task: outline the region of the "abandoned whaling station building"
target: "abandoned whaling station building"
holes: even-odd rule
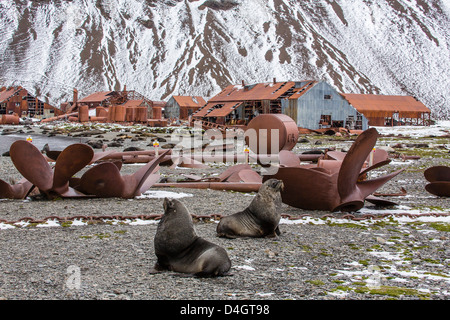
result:
[[[20,117],[24,116],[28,117],[43,118],[50,116],[59,115],[63,113],[62,111],[41,100],[35,96],[26,89],[20,86],[12,86],[8,87],[0,87],[0,114],[6,114],[4,115],[15,114]]]
[[[349,129],[355,129],[364,130],[368,128],[368,120],[353,107],[334,89],[328,83],[311,80],[305,81],[276,82],[274,78],[273,82],[248,85],[231,85],[209,100],[207,104],[193,115],[194,120],[201,120],[222,125],[246,125],[253,118],[260,114],[269,113],[282,113],[291,117],[297,124],[298,128],[316,129],[336,127],[345,127]]]
[[[429,124],[430,110],[421,103],[412,97],[353,94],[341,94],[326,82],[313,80],[277,82],[274,78],[273,82],[252,84],[230,85],[209,100],[204,107],[200,109],[192,115],[194,121],[201,120],[208,126],[212,127],[216,125],[227,126],[246,125],[253,118],[260,114],[269,113],[284,113],[296,121],[298,127],[312,130],[343,127],[352,130],[366,130],[369,125],[376,126],[412,124],[423,125]]]

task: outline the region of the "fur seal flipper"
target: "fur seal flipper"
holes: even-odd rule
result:
[[[217,227],[217,236],[230,238],[245,237],[276,237],[281,234],[278,225],[281,218],[280,206],[281,204],[281,198],[280,191],[283,187],[283,181],[275,179],[269,179],[261,186],[257,194],[248,207],[244,210],[222,218]]]
[[[170,200],[165,197],[164,204],[165,213],[159,223],[154,240],[155,253],[157,257],[157,262],[154,267],[154,271],[159,271],[168,270],[177,272],[193,274],[200,277],[221,276],[226,274],[231,267],[231,262],[225,249],[202,238],[196,235],[191,216],[186,207],[179,200]]]

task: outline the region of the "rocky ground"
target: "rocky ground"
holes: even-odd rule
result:
[[[383,136],[378,141],[379,145],[390,146],[392,154],[404,155],[373,173],[382,174],[402,167],[406,170],[380,189],[379,192],[396,193],[403,187],[407,190],[407,196],[392,196],[387,198],[398,203],[395,207],[379,209],[368,204],[353,216],[360,217],[368,213],[377,215],[392,213],[385,218],[356,220],[343,217],[342,213],[302,210],[283,205],[281,212],[300,219],[282,219],[280,227],[282,234],[276,239],[223,239],[216,236],[217,221],[206,219],[194,223],[198,235],[225,248],[232,262],[230,276],[215,278],[199,278],[183,276],[174,273],[148,274],[156,259],[152,245],[158,221],[137,219],[125,220],[109,219],[103,220],[64,222],[49,219],[46,223],[0,224],[0,299],[15,300],[65,299],[198,300],[340,300],[417,299],[448,300],[450,296],[450,216],[450,199],[434,196],[426,192],[423,170],[429,166],[449,164],[448,137],[431,137],[416,139],[394,136]],[[152,189],[150,194],[138,199],[68,199],[51,201],[38,199],[0,201],[0,220],[13,221],[26,217],[41,219],[51,216],[72,217],[80,215],[101,217],[114,215],[133,216],[140,214],[162,214],[163,191],[170,192],[169,197],[179,197],[192,213],[204,215],[219,214],[225,215],[240,211],[250,203],[254,195],[237,192],[187,189]],[[85,141],[99,141],[108,144],[119,135],[127,135],[117,145],[108,147],[118,151],[131,146],[147,149],[154,137],[119,130],[87,137]],[[351,138],[317,136],[312,134],[297,144],[295,151],[333,147],[344,148],[351,144]],[[161,176],[176,179],[187,173],[210,175],[222,172],[226,166],[215,164],[206,169],[172,169],[161,166]],[[5,180],[21,178],[8,157],[4,155],[1,159],[1,178]],[[45,131],[40,125],[23,128],[25,134],[47,136],[50,142],[54,127]],[[140,165],[123,165],[123,174],[135,172]],[[164,139],[161,144],[170,143],[170,134],[163,132],[155,135]],[[414,219],[400,213],[416,214]],[[408,159],[404,156],[417,156],[421,158]],[[68,135],[61,130],[58,135]]]

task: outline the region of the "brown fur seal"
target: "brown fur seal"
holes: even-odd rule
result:
[[[194,274],[196,276],[202,277],[221,276],[226,274],[231,267],[231,262],[226,251],[221,247],[205,240],[196,235],[191,215],[186,207],[179,200],[170,200],[165,197],[163,205],[165,212],[158,225],[154,240],[155,253],[157,257],[157,261],[151,273],[167,270],[184,273]]]
[[[275,179],[268,179],[259,189],[258,193],[247,208],[243,211],[221,218],[217,228],[217,232],[220,237],[234,238],[241,237],[275,237],[280,234],[278,226],[281,216],[279,208],[281,204],[281,198],[280,191],[283,187],[283,181]]]

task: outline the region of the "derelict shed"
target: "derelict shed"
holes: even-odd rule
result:
[[[415,98],[411,96],[381,95],[365,94],[341,94],[350,104],[367,118],[370,126],[386,126],[409,125],[430,125],[431,119],[431,110]]]
[[[366,130],[368,127],[368,121],[360,112],[350,105],[348,101],[341,96],[332,86],[325,82],[306,81],[296,83],[296,90],[289,98],[282,100],[282,113],[286,114],[296,121],[298,127],[313,130],[328,128],[338,128],[342,127],[352,130]]]
[[[176,118],[186,120],[193,114],[198,110],[202,108],[206,103],[205,99],[200,96],[172,96],[166,104],[165,106],[164,113],[166,118]]]

